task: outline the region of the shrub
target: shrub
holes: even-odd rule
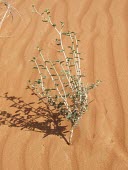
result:
[[[77,37],[75,32],[67,31],[69,32],[63,32],[64,22],[60,22],[60,26],[61,26],[60,30],[58,29],[56,24],[52,22],[49,9],[47,9],[42,13],[41,13],[36,9],[34,5],[33,6],[33,11],[42,17],[42,21],[46,23],[49,23],[57,33],[59,37],[57,37],[56,42],[57,47],[58,46],[59,50],[56,51],[59,53],[59,59],[53,60],[46,57],[43,51],[40,47],[37,47],[40,59],[37,58],[39,57],[32,57],[34,58],[30,61],[36,65],[32,68],[37,70],[38,72],[39,78],[33,82],[29,80],[29,84],[41,98],[43,97],[47,99],[48,104],[58,110],[60,114],[64,116],[71,123],[71,127],[69,140],[69,144],[71,144],[74,130],[75,125],[76,126],[83,115],[88,109],[89,104],[88,97],[88,92],[99,85],[100,81],[98,80],[94,83],[90,85],[85,85],[83,81],[84,75],[81,71],[81,65],[80,63],[82,59],[80,55],[79,48],[79,44],[80,40]],[[65,48],[63,40],[65,36],[69,41],[70,39],[70,43],[71,44],[66,47]],[[52,83],[51,84],[51,88],[47,88],[47,84],[46,83],[48,78],[50,78]]]

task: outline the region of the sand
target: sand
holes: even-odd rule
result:
[[[127,34],[128,26],[127,22],[128,18],[128,1],[126,0],[37,0],[38,1],[26,0],[9,1],[19,12],[21,17],[15,12],[13,12],[13,21],[11,16],[6,19],[0,31],[0,65],[0,108],[1,112],[0,117],[0,170],[128,170],[128,106],[127,102],[128,98],[128,47],[127,49],[128,38]],[[32,70],[32,65],[29,61],[36,53],[35,47],[39,45],[46,50],[48,54],[55,48],[53,44],[56,34],[54,30],[46,24],[41,22],[41,18],[32,12],[32,4],[34,3],[38,9],[43,11],[46,8],[50,8],[54,22],[65,21],[65,30],[72,30],[78,33],[78,36],[81,41],[80,50],[84,59],[81,65],[82,70],[86,75],[85,81],[89,83],[95,82],[98,79],[102,80],[101,85],[91,92],[90,99],[95,99],[90,105],[89,111],[83,117],[75,131],[73,138],[73,143],[71,146],[67,145],[68,133],[63,133],[66,131],[65,122],[63,121],[57,134],[51,126],[50,130],[47,129],[48,121],[42,127],[41,122],[41,116],[42,112],[46,115],[47,120],[52,120],[55,124],[55,117],[50,117],[46,108],[42,110],[42,104],[38,104],[38,97],[31,95],[32,91],[26,89],[28,80],[38,76],[38,74]],[[36,123],[32,125],[29,121],[36,117]]]

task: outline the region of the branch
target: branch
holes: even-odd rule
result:
[[[40,55],[43,60],[43,61],[45,64],[46,69],[52,80],[58,93],[64,102],[65,105],[70,112],[71,112],[71,111],[67,102],[67,100],[65,100],[65,99],[62,95],[59,89],[56,85],[55,80],[50,71],[47,65],[46,66],[46,61],[44,57],[39,48],[38,48]]]
[[[46,90],[45,89],[43,80],[41,71],[40,70],[37,62],[35,58],[34,62],[35,61],[36,66],[38,70],[38,72],[40,76],[41,81],[42,91]]]

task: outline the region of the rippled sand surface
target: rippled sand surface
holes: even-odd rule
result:
[[[31,0],[13,0],[8,1],[18,10],[21,16],[13,11],[13,19],[9,16],[1,27],[0,34],[0,108],[1,112],[0,117],[0,170],[128,170],[128,80],[128,1],[126,0],[39,0],[35,1]],[[54,30],[46,24],[41,22],[41,18],[32,12],[32,7],[33,2],[40,11],[48,7],[51,11],[54,22],[65,21],[65,30],[72,30],[76,32],[81,41],[80,50],[84,59],[81,65],[82,70],[86,75],[86,80],[90,83],[98,79],[102,80],[102,84],[98,88],[91,92],[90,99],[95,99],[90,105],[89,111],[85,114],[79,125],[75,130],[73,141],[73,145],[69,146],[66,142],[68,138],[68,133],[62,133],[66,130],[65,123],[60,121],[62,124],[57,134],[51,126],[50,131],[47,127],[49,118],[54,124],[57,118],[49,114],[46,108],[42,109],[42,105],[38,103],[38,97],[31,95],[32,91],[26,89],[27,81],[37,76],[36,72],[32,70],[32,66],[29,61],[36,53],[35,47],[39,45],[45,49],[48,54],[55,48],[54,41],[56,34]],[[47,120],[46,124],[41,125],[42,119],[41,114],[45,114]],[[53,59],[56,53],[53,53]],[[48,86],[51,81],[49,79]]]

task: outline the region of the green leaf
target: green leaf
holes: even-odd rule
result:
[[[67,70],[65,70],[65,73],[67,74],[71,73]]]
[[[60,62],[60,60],[56,60],[55,62]]]
[[[59,79],[57,78],[55,79],[53,80],[56,81]]]
[[[69,114],[65,117],[68,119],[70,119],[72,116],[72,114]]]
[[[45,91],[50,91],[52,89],[45,89]]]
[[[50,61],[46,60],[45,63],[50,63]]]
[[[64,22],[60,21],[62,28],[64,26]]]
[[[45,66],[41,64],[37,65],[40,66],[44,67]]]
[[[56,27],[56,24],[52,24],[53,27]]]
[[[59,84],[55,84],[55,86],[59,86]]]
[[[42,76],[43,79],[46,79],[46,76]]]
[[[68,48],[72,49],[71,45],[70,47],[69,45]]]
[[[39,78],[37,81],[38,84],[41,84],[41,80]]]
[[[52,74],[50,75],[52,76],[56,76],[58,75]]]
[[[76,51],[75,53],[77,54],[81,54],[81,53]]]
[[[39,69],[36,67],[36,66],[32,68],[34,69]]]
[[[68,32],[63,32],[62,35],[70,36],[70,33]]]
[[[68,57],[67,58],[68,60],[72,60],[74,58]]]
[[[60,64],[64,63],[66,61],[60,61]]]
[[[46,12],[46,13],[50,11],[49,10],[48,8],[43,11]]]
[[[87,77],[84,75],[79,75],[79,77]]]
[[[48,22],[48,20],[41,20],[44,22]]]
[[[34,60],[30,60],[30,62],[34,62]]]
[[[65,50],[63,49],[61,50],[57,50],[57,52],[63,52]]]

